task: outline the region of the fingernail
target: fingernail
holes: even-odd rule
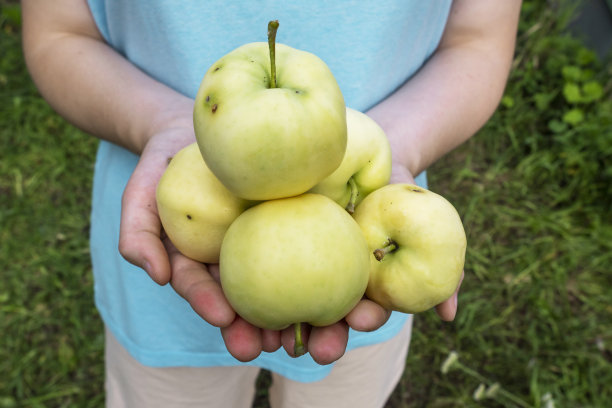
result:
[[[456,293],[453,297],[452,301],[453,305],[453,312],[452,321],[456,317],[458,304],[458,296]]]

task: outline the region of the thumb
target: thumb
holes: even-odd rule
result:
[[[161,162],[161,166],[156,166],[152,163],[148,163],[141,158],[125,189],[122,199],[122,204],[119,243],[119,250],[123,257],[129,262],[144,269],[154,281],[161,285],[168,283],[171,276],[171,271],[168,256],[160,237],[161,233],[161,224],[157,210],[155,195],[156,186],[166,164]]]

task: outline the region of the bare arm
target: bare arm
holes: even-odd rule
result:
[[[503,94],[512,61],[521,0],[494,1],[486,0],[454,0],[445,32],[438,48],[432,57],[417,74],[396,92],[368,112],[386,131],[392,148],[393,162],[392,182],[413,182],[413,177],[425,170],[438,159],[464,142],[483,126],[495,110]],[[455,295],[435,308],[443,320],[454,320],[457,308],[457,292]]]
[[[396,173],[407,171],[415,176],[426,169],[439,158],[470,138],[490,117],[496,108],[503,93],[512,61],[521,2],[517,0],[494,1],[486,0],[454,0],[446,29],[438,49],[432,57],[416,75],[395,93],[368,112],[385,130],[391,142]]]
[[[141,153],[150,136],[172,126],[192,127],[192,101],[184,96],[146,75],[105,43],[95,24],[89,9],[85,1],[60,0],[51,2],[43,0],[23,0],[22,4],[24,52],[29,71],[41,93],[53,108],[72,123],[89,133],[124,147],[136,153]]]

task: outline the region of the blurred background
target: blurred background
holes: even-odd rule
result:
[[[561,1],[525,0],[523,6],[513,68],[503,100],[488,124],[466,144],[440,161],[429,172],[431,189],[447,197],[460,211],[468,236],[466,276],[459,298],[459,312],[454,323],[442,323],[432,311],[417,316],[405,373],[387,406],[392,407],[612,407],[612,0]],[[98,407],[103,405],[103,326],[94,307],[88,244],[91,178],[97,141],[66,123],[40,98],[27,73],[21,51],[19,3],[0,0],[0,407]],[[267,407],[265,387],[270,376],[263,372],[255,407]]]

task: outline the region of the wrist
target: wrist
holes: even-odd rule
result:
[[[180,133],[193,133],[193,100],[178,94],[172,101],[164,101],[163,105],[157,106],[152,110],[151,119],[147,127],[141,136],[137,146],[139,153],[143,151],[150,139],[156,135],[165,134],[172,134],[174,130],[184,131]]]
[[[371,109],[367,114],[376,121],[386,134],[391,149],[394,172],[408,173],[411,178],[416,176],[424,170],[428,164],[426,162],[423,150],[427,135],[431,135],[435,129],[427,129],[427,122],[414,115],[407,114],[405,106],[399,106],[392,104],[390,100],[386,100]]]
[[[390,184],[403,183],[415,184],[415,175],[411,172],[409,168],[402,164],[398,162],[393,162],[392,165]]]

